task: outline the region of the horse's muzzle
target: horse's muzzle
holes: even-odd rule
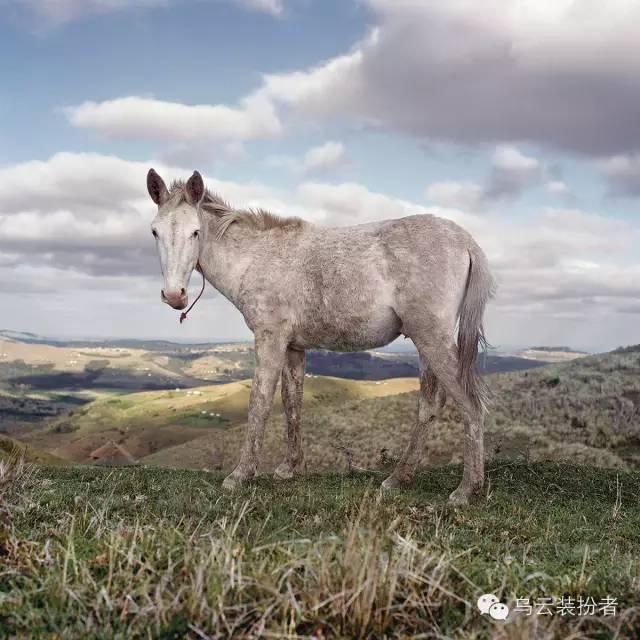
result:
[[[187,307],[188,301],[188,297],[184,288],[183,288],[178,292],[174,291],[166,292],[163,289],[161,292],[161,300],[173,308],[177,310],[181,310]]]

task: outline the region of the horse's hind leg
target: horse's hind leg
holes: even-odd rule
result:
[[[284,460],[275,471],[275,476],[280,479],[290,479],[301,466],[304,458],[301,440],[301,418],[303,402],[303,392],[305,368],[305,352],[288,348],[285,363],[282,371],[281,388],[282,400],[287,422],[287,452]]]
[[[450,503],[457,505],[465,504],[471,495],[480,492],[484,483],[484,452],[483,427],[484,411],[464,390],[458,378],[458,368],[457,349],[447,334],[444,332],[437,337],[431,334],[427,339],[413,338],[421,358],[428,362],[431,370],[450,398],[455,402],[463,417],[465,430],[464,443],[464,467],[462,481],[449,498]]]
[[[436,378],[423,361],[421,365],[420,386],[418,402],[418,416],[407,446],[393,472],[382,484],[382,489],[386,490],[409,485],[413,480],[415,470],[419,461],[419,454],[422,449],[422,443],[430,424],[434,421],[445,402],[446,398],[443,390],[438,388],[438,383]]]

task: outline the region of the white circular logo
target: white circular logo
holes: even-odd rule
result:
[[[489,610],[489,614],[493,619],[498,620],[504,620],[508,617],[509,609],[507,605],[501,602],[497,602],[491,606]]]
[[[493,594],[484,594],[478,598],[477,605],[482,615],[487,614],[495,620],[506,620],[509,614],[509,607],[505,604],[500,602],[498,598]]]
[[[499,599],[495,595],[491,594],[484,594],[478,599],[477,604],[478,608],[483,615],[489,613],[491,606],[499,602]]]

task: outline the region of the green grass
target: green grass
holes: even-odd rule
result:
[[[239,493],[229,495],[221,490],[221,474],[146,468],[44,467],[21,488],[0,538],[0,627],[7,636],[47,638],[199,638],[254,637],[401,638],[633,638],[640,625],[640,473],[547,463],[523,464],[496,462],[489,466],[485,496],[462,511],[447,507],[446,497],[459,481],[460,468],[449,466],[425,471],[412,490],[381,496],[378,492],[379,474],[305,476],[284,485],[264,476]],[[614,617],[575,618],[514,615],[506,624],[480,616],[474,604],[479,595],[490,591],[513,606],[515,597],[567,596],[617,597],[619,613]]]

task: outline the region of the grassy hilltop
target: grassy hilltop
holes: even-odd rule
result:
[[[448,406],[429,434],[416,487],[382,497],[376,489],[398,454],[415,419],[417,380],[359,381],[313,376],[306,379],[303,426],[308,472],[289,483],[279,484],[268,475],[284,453],[284,416],[278,399],[267,427],[262,476],[236,495],[221,491],[222,472],[233,465],[244,433],[250,381],[130,394],[105,394],[24,432],[19,443],[6,437],[0,443],[0,636],[23,638],[410,638],[496,639],[637,638],[640,619],[640,352],[638,347],[539,368],[487,377],[495,399],[487,421],[487,484],[482,498],[461,511],[447,507],[446,497],[459,481],[462,429],[455,411]],[[517,598],[617,598],[617,615],[538,616],[512,615],[505,624],[480,615],[474,601],[488,591],[513,608]],[[79,465],[92,450],[113,439],[139,458],[139,467],[112,469]],[[17,452],[42,465],[32,470],[7,461]]]
[[[640,473],[546,463],[490,464],[484,499],[461,511],[448,508],[444,501],[459,479],[460,468],[444,467],[422,474],[415,489],[383,497],[376,492],[377,478],[369,474],[308,476],[282,485],[266,478],[232,496],[221,491],[221,474],[145,468],[45,467],[36,472],[0,465],[0,510],[5,518],[0,528],[0,636],[23,638],[354,638],[576,638],[634,638],[640,623]],[[482,593],[494,593],[513,609],[517,598],[570,597],[617,598],[616,615],[537,616],[513,613],[506,623],[480,615],[474,603]]]

